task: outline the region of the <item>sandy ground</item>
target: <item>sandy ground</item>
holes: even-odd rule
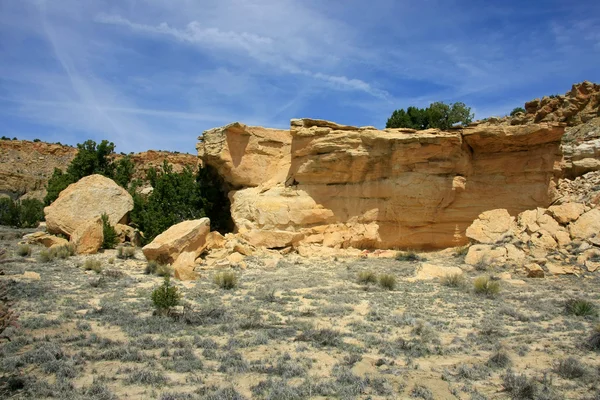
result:
[[[600,354],[586,345],[599,316],[576,316],[565,312],[565,301],[575,298],[585,299],[600,308],[600,274],[529,279],[509,270],[465,271],[465,280],[456,287],[440,280],[412,281],[420,261],[399,261],[393,258],[347,258],[307,259],[288,254],[273,268],[266,268],[259,257],[246,258],[248,269],[234,270],[239,280],[236,288],[224,291],[213,282],[214,275],[223,271],[203,271],[198,282],[172,282],[182,295],[182,305],[169,316],[155,315],[150,293],[164,281],[162,277],[145,274],[146,263],[139,249],[131,260],[119,260],[114,249],[95,256],[76,256],[44,263],[38,259],[42,247],[32,246],[32,255],[23,257],[16,255],[19,232],[4,230],[0,238],[0,247],[7,250],[6,258],[16,260],[0,266],[19,315],[20,327],[9,331],[12,341],[0,343],[0,398],[163,399],[301,399],[316,398],[407,399],[600,399]],[[506,272],[513,273],[513,281],[499,280],[500,292],[494,297],[474,293],[473,279],[481,275],[494,277]],[[419,255],[431,263],[443,266],[463,266],[462,256],[446,251]],[[376,283],[359,283],[359,272],[372,272],[377,279],[383,274],[393,275],[397,283],[391,291]],[[100,259],[102,272],[84,270],[85,259]],[[22,277],[25,271],[39,273],[40,280]]]

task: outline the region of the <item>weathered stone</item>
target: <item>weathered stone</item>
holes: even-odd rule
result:
[[[531,263],[524,266],[525,271],[527,272],[527,276],[531,278],[544,278],[545,274],[544,270],[541,267],[541,266],[536,263]]]
[[[46,232],[36,232],[31,234],[23,236],[29,244],[41,244],[47,248],[64,246],[68,245],[69,241],[63,238],[45,233]]]
[[[101,217],[97,217],[86,222],[78,225],[80,226],[71,234],[70,242],[74,244],[77,254],[95,254],[102,246],[104,238],[103,231],[103,226]]]
[[[550,206],[547,211],[553,216],[555,220],[564,225],[576,220],[583,214],[585,210],[585,205],[578,203],[563,203],[565,204]]]
[[[197,258],[204,249],[206,244],[206,238],[210,230],[210,222],[208,218],[200,218],[202,219],[185,221],[175,225],[159,235],[149,244],[145,246],[142,250],[147,260],[159,260],[165,263],[172,263],[184,252],[193,252]]]
[[[50,233],[63,234],[70,236],[83,224],[90,220],[100,216],[104,213],[108,215],[109,221],[113,226],[122,221],[129,211],[133,210],[133,199],[129,193],[110,179],[100,175],[92,175],[83,178],[77,182],[68,186],[51,205],[44,209],[47,228]]]
[[[257,247],[274,248],[281,248],[289,246],[301,238],[303,235],[297,232],[289,231],[267,230],[254,230],[243,233],[242,235],[250,244]]]
[[[212,231],[207,234],[206,239],[206,249],[212,250],[213,249],[219,249],[224,247],[226,242],[225,238],[222,234],[217,231]]]
[[[600,209],[595,208],[583,214],[574,222],[569,225],[569,230],[572,238],[580,240],[590,238],[594,236],[600,232]]]
[[[450,267],[440,266],[432,264],[427,263],[422,263],[418,268],[417,266],[415,277],[407,279],[412,281],[425,280],[429,280],[437,278],[442,278],[451,275],[462,275],[463,271],[458,267]]]
[[[520,264],[526,259],[526,255],[524,251],[516,247],[516,246],[512,244],[508,244],[504,246],[506,250],[506,258],[507,262],[514,264]]]
[[[189,281],[197,279],[198,275],[194,272],[195,264],[196,256],[197,258],[196,252],[192,251],[185,251],[180,254],[177,258],[172,265],[174,272],[174,276],[178,279],[184,281]]]
[[[576,274],[576,270],[571,266],[559,265],[551,263],[547,263],[545,267],[546,267],[549,273],[553,275],[561,275],[572,274]]]
[[[33,280],[39,280],[41,279],[40,274],[32,271],[25,271],[22,276],[23,278]]]
[[[434,129],[408,134],[402,130],[378,131],[372,128],[357,128],[320,120],[303,119],[291,121],[289,151],[287,145],[273,144],[272,155],[257,150],[264,134],[239,124],[205,132],[198,149],[203,163],[217,169],[225,180],[238,191],[230,193],[232,217],[239,233],[243,235],[253,231],[294,232],[304,235],[293,245],[322,244],[335,247],[386,248],[398,247],[419,248],[440,248],[457,246],[467,242],[465,231],[481,212],[504,207],[511,215],[538,206],[548,206],[553,199],[555,166],[561,159],[559,143],[564,128],[558,124],[536,124],[521,126],[471,126],[465,129],[442,132]],[[252,166],[250,160],[268,157]]]
[[[476,265],[480,263],[494,264],[495,263],[502,263],[506,261],[507,249],[503,247],[494,247],[490,245],[471,245],[468,252],[464,259],[465,263],[471,265]]]

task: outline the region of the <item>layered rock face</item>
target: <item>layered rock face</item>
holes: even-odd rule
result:
[[[559,145],[565,124],[547,123],[520,126],[500,125],[476,125],[447,132],[432,130],[416,132],[402,129],[379,131],[371,127],[357,128],[319,120],[292,120],[290,132],[278,131],[278,145],[269,145],[269,154],[261,144],[260,129],[237,124],[205,132],[198,148],[203,162],[216,168],[224,179],[239,190],[230,193],[232,215],[237,229],[250,243],[267,247],[304,246],[319,244],[332,247],[391,248],[442,248],[466,243],[465,230],[482,211],[503,207],[513,214],[539,206],[547,206],[554,197],[553,188],[562,156]],[[290,138],[290,147],[283,144],[286,132]]]

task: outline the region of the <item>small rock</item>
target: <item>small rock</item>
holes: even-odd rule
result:
[[[544,270],[543,270],[539,264],[535,263],[531,263],[524,266],[525,269],[527,273],[527,276],[531,278],[544,278],[545,276]]]
[[[27,279],[36,280],[40,280],[41,278],[39,274],[35,272],[29,271],[25,271],[22,276],[23,278]]]

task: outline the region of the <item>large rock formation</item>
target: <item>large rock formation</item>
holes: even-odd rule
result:
[[[129,193],[110,179],[100,175],[90,175],[67,187],[52,204],[44,209],[48,233],[63,234],[71,237],[76,230],[82,226],[106,213],[109,219],[110,224],[114,226],[123,220],[126,215],[133,209],[133,199]]]
[[[264,129],[235,124],[205,132],[198,147],[202,162],[215,167],[230,186],[241,189],[230,193],[232,216],[238,230],[250,243],[271,247],[300,246],[316,243],[334,247],[389,248],[393,247],[440,248],[466,243],[465,230],[482,211],[503,207],[512,215],[537,206],[548,206],[554,197],[555,180],[562,157],[559,147],[565,124],[546,123],[517,126],[485,124],[444,132],[435,129],[417,132],[404,129],[377,130],[371,127],[357,128],[319,120],[292,120],[290,132],[276,131],[277,142],[271,136],[264,146]]]

